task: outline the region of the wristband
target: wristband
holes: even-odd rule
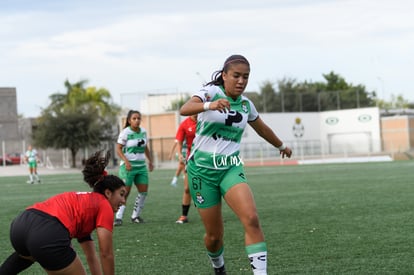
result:
[[[204,111],[210,110],[209,109],[209,105],[210,107],[211,102],[205,102],[203,106]]]
[[[281,144],[278,148],[281,152],[282,151],[286,149],[286,144],[285,146],[282,142],[282,146]]]

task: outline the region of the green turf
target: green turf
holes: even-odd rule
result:
[[[414,238],[412,216],[414,205],[414,161],[397,162],[317,165],[246,168],[248,179],[254,192],[268,247],[268,274],[410,274],[414,273],[413,248]],[[182,225],[173,223],[180,213],[182,182],[175,188],[168,185],[174,170],[157,170],[151,173],[151,185],[143,216],[146,224],[132,224],[125,218],[123,226],[115,228],[114,235],[117,274],[213,274],[206,256],[202,238],[204,231],[194,207],[190,211],[190,223]],[[71,190],[88,190],[79,174],[44,176],[42,185],[27,185],[25,177],[0,177],[1,194],[0,223],[0,261],[4,260],[12,250],[8,237],[9,225],[13,217],[27,205],[60,192]],[[224,209],[225,227],[225,258],[228,274],[251,274],[244,248],[242,226],[226,205]],[[44,274],[37,264],[21,274]],[[129,217],[134,199],[129,199],[125,217]],[[134,189],[131,198],[137,194]],[[75,240],[74,246],[79,251]]]

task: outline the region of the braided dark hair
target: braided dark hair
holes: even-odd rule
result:
[[[103,149],[96,152],[90,157],[85,161],[85,166],[82,172],[84,177],[84,181],[92,188],[94,192],[104,194],[105,190],[108,189],[113,192],[122,186],[125,186],[125,184],[121,179],[116,176],[112,175],[107,175],[105,169],[108,164],[111,155],[109,150],[106,152],[104,156],[102,156]]]
[[[208,82],[204,86],[216,85],[214,86],[224,86],[224,81],[222,75],[223,72],[226,73],[231,65],[238,64],[242,63],[247,65],[250,66],[250,65],[248,61],[244,56],[240,55],[232,55],[225,60],[225,61],[222,69],[214,72],[212,75],[212,81]]]

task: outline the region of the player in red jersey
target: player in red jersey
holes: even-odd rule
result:
[[[176,134],[176,138],[177,150],[179,158],[179,162],[185,163],[187,158],[190,154],[193,141],[195,137],[197,121],[197,115],[192,115],[187,118],[181,122],[178,129]],[[182,198],[182,214],[176,222],[176,223],[181,224],[189,222],[187,218],[190,206],[191,201],[191,197],[189,191],[188,181],[185,168],[184,170],[184,190]],[[186,157],[183,154],[183,146],[184,140],[187,147]]]
[[[115,268],[112,237],[114,214],[121,204],[125,203],[125,195],[126,191],[124,182],[116,176],[106,174],[105,168],[110,156],[109,151],[105,156],[101,156],[101,152],[97,152],[88,159],[82,172],[86,183],[92,188],[93,192],[67,192],[56,195],[42,202],[36,203],[30,206],[13,220],[10,230],[10,239],[15,252],[8,257],[0,267],[0,274],[16,274],[30,267],[34,262],[38,262],[48,274],[86,274],[84,266],[71,245],[71,239],[76,237],[85,255],[91,274],[115,274]],[[99,246],[99,258],[96,252],[94,243],[91,237],[91,233],[95,228]]]

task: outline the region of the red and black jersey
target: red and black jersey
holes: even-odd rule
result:
[[[187,156],[189,156],[191,151],[191,147],[196,133],[196,128],[197,122],[192,119],[190,118],[192,117],[187,117],[186,119],[182,121],[177,130],[176,136],[176,140],[180,142],[184,142],[184,138],[185,139],[187,146]]]
[[[26,209],[36,209],[57,218],[68,230],[71,238],[83,238],[88,236],[98,227],[102,227],[112,232],[113,228],[114,213],[112,207],[106,197],[100,193],[92,192],[68,192],[56,195],[50,198],[45,201],[36,203]]]

